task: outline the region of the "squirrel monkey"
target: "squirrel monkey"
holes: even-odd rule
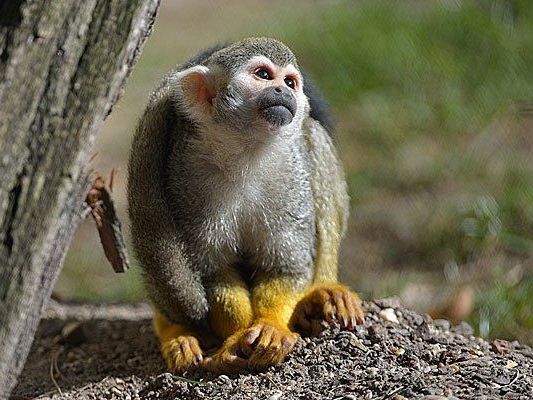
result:
[[[283,361],[301,334],[311,334],[316,321],[338,322],[343,328],[351,329],[364,319],[358,296],[346,287],[337,283],[337,264],[339,243],[344,231],[348,214],[348,198],[345,178],[329,133],[328,113],[316,92],[305,82],[295,57],[289,48],[277,40],[266,38],[249,38],[230,45],[215,47],[200,54],[167,75],[152,95],[136,130],[129,161],[128,198],[134,248],[141,264],[148,295],[155,309],[154,328],[161,342],[161,351],[170,369],[177,373],[201,366],[215,373],[236,373],[247,370],[260,370]],[[210,356],[205,352],[213,346],[218,346]]]

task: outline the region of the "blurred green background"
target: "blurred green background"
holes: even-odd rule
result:
[[[164,0],[152,35],[118,102],[99,136],[92,167],[105,175],[116,168],[114,197],[128,235],[125,194],[127,156],[135,124],[152,89],[166,72],[201,49],[223,41],[261,35],[276,37],[290,46],[331,103],[338,124],[336,139],[349,181],[352,209],[349,231],[342,247],[342,278],[368,298],[399,295],[406,305],[422,312],[449,310],[459,308],[481,335],[533,342],[533,9],[530,0],[444,1],[302,1],[178,1]],[[144,296],[137,263],[124,275],[114,274],[104,257],[93,222],[88,219],[77,232],[54,292],[59,298],[99,302],[140,301]]]

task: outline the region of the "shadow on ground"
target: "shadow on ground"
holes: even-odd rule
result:
[[[147,306],[112,306],[111,310],[103,307],[78,305],[70,307],[54,304],[47,312],[39,327],[36,338],[31,350],[24,370],[12,395],[13,399],[31,398],[45,394],[50,396],[64,392],[71,392],[76,399],[74,394],[106,379],[114,380],[108,385],[111,393],[116,392],[112,388],[124,378],[142,381],[162,373],[165,369],[158,348],[157,340],[152,332],[150,312]],[[101,398],[103,393],[95,393],[96,398]]]

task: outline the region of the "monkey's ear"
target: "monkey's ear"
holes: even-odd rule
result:
[[[215,74],[208,68],[204,66],[194,66],[179,73],[178,78],[183,91],[184,99],[189,110],[194,113],[209,114],[212,109],[213,98],[216,96],[216,85]]]

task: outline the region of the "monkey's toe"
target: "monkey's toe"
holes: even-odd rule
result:
[[[354,329],[356,325],[364,323],[364,315],[358,295],[345,286],[338,284],[330,284],[316,288],[299,302],[296,307],[291,318],[291,326],[297,331],[306,335],[316,335],[323,329],[321,321],[325,321],[329,323],[337,322],[344,329]]]
[[[179,336],[162,343],[161,350],[163,356],[167,363],[168,368],[175,373],[181,374],[188,370],[196,368],[203,361],[203,354],[198,341],[194,336]]]
[[[245,331],[241,343],[241,349],[249,358],[249,367],[253,370],[262,370],[274,365],[281,364],[292,350],[299,339],[299,335],[280,325],[268,322],[260,322]]]
[[[240,341],[242,336],[242,332],[238,332],[226,339],[226,340],[218,351],[213,355],[205,359],[202,364],[205,369],[215,374],[238,374],[248,371],[248,358],[242,353]]]

